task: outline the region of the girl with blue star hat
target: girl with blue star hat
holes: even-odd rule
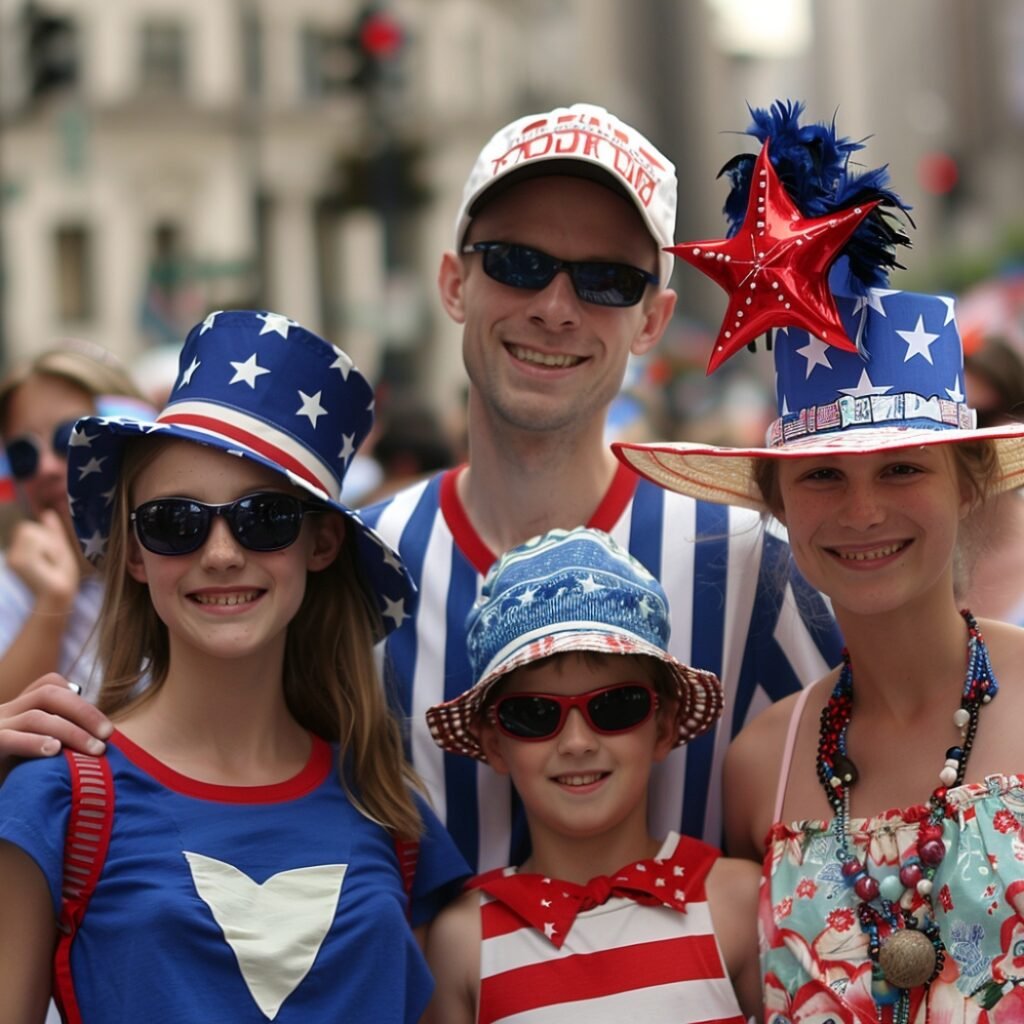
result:
[[[952,1022],[1003,1024],[1024,1020],[1024,773],[1019,724],[1024,716],[1024,631],[1000,621],[977,621],[956,599],[960,543],[980,502],[1024,483],[1024,425],[1009,422],[979,430],[963,393],[963,356],[952,299],[881,288],[903,235],[890,216],[899,203],[879,170],[855,176],[847,164],[859,144],[835,137],[833,125],[799,125],[799,103],[753,111],[761,153],[732,163],[734,237],[678,247],[730,290],[732,302],[715,347],[719,362],[764,328],[773,328],[779,414],[763,448],[733,449],[683,443],[619,446],[618,456],[664,486],[710,500],[756,507],[785,524],[796,563],[807,579],[829,597],[847,646],[841,664],[821,682],[769,708],[736,738],[725,763],[727,842],[731,852],[765,861],[760,918],[766,1020],[896,1024]]]
[[[332,1019],[414,1022],[420,1018],[433,986],[416,938],[466,870],[445,831],[418,794],[374,662],[373,644],[412,613],[416,595],[401,560],[338,499],[346,468],[372,424],[373,390],[344,353],[281,314],[232,311],[212,313],[188,335],[168,405],[152,422],[86,416],[75,425],[69,448],[69,490],[75,527],[87,557],[101,564],[106,587],[97,643],[104,674],[99,704],[116,725],[103,757],[67,755],[16,767],[0,791],[0,955],[6,967],[6,1020],[41,1021],[52,989],[67,1021],[303,1022]]]

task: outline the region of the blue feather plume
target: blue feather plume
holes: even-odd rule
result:
[[[748,107],[753,121],[745,132],[763,143],[770,140],[769,157],[779,179],[804,217],[818,217],[862,203],[878,200],[880,204],[862,221],[843,250],[851,273],[851,284],[859,291],[887,285],[889,270],[900,267],[895,247],[912,245],[902,224],[901,215],[913,226],[909,213],[910,208],[890,187],[887,166],[855,174],[851,168],[851,156],[865,147],[862,142],[837,135],[835,121],[801,125],[798,121],[806,106],[798,101],[778,101],[768,109]],[[718,176],[727,176],[731,189],[724,206],[731,236],[739,230],[745,216],[756,154],[739,154],[724,165]]]

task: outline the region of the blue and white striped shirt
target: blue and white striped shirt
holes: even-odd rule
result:
[[[675,749],[652,775],[649,815],[651,834],[661,837],[674,829],[717,845],[721,843],[721,766],[728,743],[746,722],[769,703],[824,675],[839,659],[842,644],[824,600],[796,573],[785,541],[764,526],[755,512],[696,501],[644,482],[623,465],[588,525],[608,532],[660,579],[669,599],[672,627],[670,650],[680,661],[718,673],[725,690],[725,712],[718,726],[689,745]],[[489,550],[472,527],[455,491],[456,469],[405,490],[361,513],[400,553],[420,589],[419,610],[386,640],[386,674],[411,725],[407,746],[413,764],[424,780],[435,808],[473,869],[481,871],[522,861],[525,828],[506,777],[469,758],[444,753],[434,743],[423,719],[427,707],[458,695],[473,684],[465,646],[465,620],[496,554]]]

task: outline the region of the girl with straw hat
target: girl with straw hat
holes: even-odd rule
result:
[[[1011,423],[978,430],[963,395],[963,357],[951,299],[880,288],[903,234],[891,215],[901,202],[886,188],[881,170],[852,175],[848,158],[859,145],[836,137],[833,125],[800,126],[800,105],[781,104],[753,114],[762,153],[731,163],[733,234],[729,239],[680,245],[675,252],[711,274],[730,291],[730,306],[711,361],[716,365],[766,328],[773,328],[779,415],[762,450],[686,444],[619,445],[618,456],[663,486],[706,499],[755,507],[774,515],[787,527],[794,557],[805,577],[829,597],[846,643],[843,663],[821,682],[770,708],[736,739],[726,762],[727,834],[731,852],[765,859],[761,925],[767,1020],[869,1022],[1024,1021],[1023,772],[1019,724],[1024,714],[1024,630],[959,611],[953,592],[958,543],[977,504],[1024,481],[1024,425]]]

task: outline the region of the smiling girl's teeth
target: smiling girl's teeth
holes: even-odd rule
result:
[[[884,558],[901,550],[904,545],[899,543],[876,549],[869,551],[845,552],[841,551],[837,552],[840,558],[844,560],[863,561],[870,561]]]
[[[545,353],[512,345],[510,349],[515,358],[529,363],[551,367],[560,368],[574,366],[582,362],[581,357],[563,354]]]
[[[206,605],[231,606],[252,602],[259,596],[257,591],[250,592],[214,595],[204,594],[195,594],[195,599],[198,603]]]

